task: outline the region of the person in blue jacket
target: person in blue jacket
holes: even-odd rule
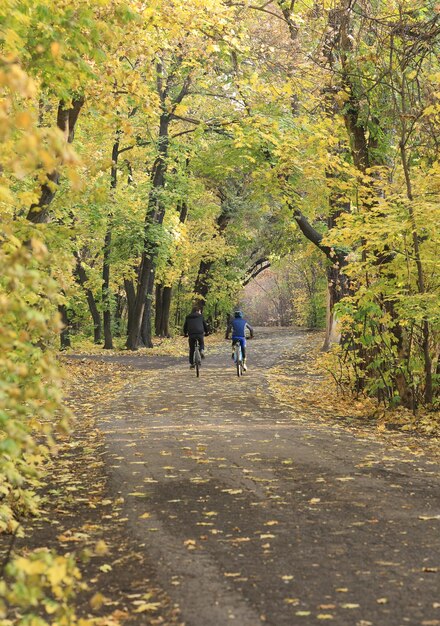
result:
[[[238,310],[234,312],[234,318],[230,319],[228,322],[226,333],[226,339],[229,339],[230,332],[232,332],[232,345],[234,345],[235,341],[239,340],[241,345],[243,360],[243,369],[247,371],[246,358],[246,328],[249,330],[251,339],[254,335],[254,331],[250,324],[245,320],[241,311]],[[232,355],[233,358],[234,353]]]

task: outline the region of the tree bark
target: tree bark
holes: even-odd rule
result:
[[[124,278],[124,287],[126,295],[127,303],[127,336],[129,335],[133,318],[134,310],[134,306],[136,298],[136,293],[133,281],[128,279]]]
[[[198,306],[202,311],[204,307],[209,290],[209,282],[211,269],[215,261],[210,260],[206,261],[202,260],[200,263],[198,272],[194,288],[195,296],[195,300],[194,304]]]
[[[155,312],[155,332],[156,336],[161,336],[162,312],[162,300],[163,284],[156,284]]]
[[[49,211],[49,207],[55,196],[60,177],[59,171],[54,171],[47,174],[48,182],[42,184],[38,202],[31,205],[27,217],[28,220],[36,224],[48,222],[50,216]],[[66,110],[64,101],[60,101],[57,114],[57,126],[63,133],[67,143],[72,143],[74,139],[75,126],[81,109],[84,103],[84,97],[78,97],[72,101],[72,108]]]
[[[144,314],[151,317],[151,299],[146,296],[152,296],[155,270],[159,244],[151,233],[151,226],[161,226],[165,215],[165,206],[161,198],[161,192],[164,186],[169,148],[169,128],[176,109],[188,93],[191,82],[191,73],[186,73],[177,96],[171,97],[171,92],[176,83],[176,73],[181,67],[183,60],[183,56],[179,55],[173,68],[166,72],[162,60],[158,60],[156,67],[156,77],[157,91],[162,107],[162,113],[160,118],[157,148],[157,156],[153,165],[151,176],[151,187],[145,220],[143,249],[137,285],[136,297],[132,322],[126,344],[127,348],[133,350],[137,349],[141,332],[151,346],[151,319],[146,320]]]
[[[152,329],[151,316],[153,296],[154,286],[154,277],[155,273],[154,269],[151,270],[149,278],[147,291],[145,304],[143,314],[140,337],[142,343],[145,347],[149,348],[153,348],[152,333]]]
[[[126,344],[128,349],[136,350],[138,346],[141,330],[143,337],[147,337],[147,343],[152,345],[151,336],[151,322],[143,322],[144,316],[144,310],[146,306],[147,294],[151,296],[149,292],[151,282],[154,278],[155,266],[157,256],[158,246],[156,241],[150,241],[150,225],[162,225],[165,213],[165,207],[160,197],[160,191],[164,186],[169,144],[169,132],[170,116],[164,113],[161,117],[159,130],[158,155],[154,164],[151,177],[152,181],[152,188],[150,192],[148,208],[146,215],[144,231],[144,245],[142,255],[132,321]],[[151,315],[151,301],[149,300],[146,314]]]
[[[60,335],[60,343],[61,351],[71,347],[70,332],[70,325],[66,305],[59,305],[58,309],[61,317],[62,324],[63,324]]]
[[[104,349],[113,349],[112,325],[112,319],[111,310],[112,306],[110,288],[110,262],[112,238],[113,218],[113,212],[111,209],[108,214],[107,225],[104,243],[103,256],[102,283],[103,324],[104,334]],[[116,131],[116,138],[112,150],[112,161],[110,185],[112,192],[117,186],[117,181],[119,149],[120,141],[120,131]],[[109,201],[113,202],[113,195]]]
[[[161,336],[166,337],[170,337],[169,324],[170,314],[172,295],[172,286],[164,286],[162,294],[162,311],[161,332]]]
[[[101,343],[101,333],[102,329],[101,324],[101,317],[92,291],[86,286],[87,280],[87,275],[79,256],[75,251],[74,255],[76,259],[75,275],[79,283],[83,288],[85,292],[91,316],[92,316],[94,328],[94,343],[97,344]]]
[[[102,301],[103,311],[104,349],[113,349],[113,344],[111,324],[111,308],[110,285],[110,255],[112,232],[111,230],[110,217],[109,218],[104,243],[104,252],[102,276]]]

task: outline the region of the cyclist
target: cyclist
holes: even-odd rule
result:
[[[195,368],[194,359],[194,354],[196,341],[199,340],[199,345],[201,357],[205,359],[204,348],[204,337],[208,332],[208,328],[201,312],[201,308],[196,305],[192,307],[192,312],[188,315],[186,317],[183,330],[185,337],[188,337],[189,343],[189,360],[191,369]]]
[[[229,320],[228,323],[226,333],[226,338],[227,340],[232,330],[232,346],[237,340],[240,341],[243,359],[243,370],[247,371],[246,360],[246,328],[249,330],[251,339],[254,335],[253,329],[248,322],[244,319],[243,314],[239,309],[234,312],[234,318]],[[234,350],[231,357],[234,358]]]

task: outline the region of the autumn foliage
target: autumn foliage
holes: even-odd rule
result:
[[[37,486],[57,428],[65,428],[56,351],[87,339],[107,348],[152,346],[153,334],[168,336],[180,330],[185,313],[195,300],[203,306],[213,328],[221,325],[245,285],[269,265],[277,272],[294,321],[319,327],[327,302],[326,366],[343,393],[365,394],[386,404],[433,410],[437,407],[440,374],[439,229],[440,164],[438,158],[440,13],[436,4],[399,0],[371,3],[344,0],[309,5],[281,0],[265,3],[194,0],[190,2],[117,0],[52,2],[7,0],[0,8],[0,216],[2,224],[0,236],[0,531],[15,534],[21,516],[38,513]],[[8,575],[30,589],[39,584],[33,576],[42,572],[49,581],[55,567],[64,568],[62,591],[57,586],[53,605],[42,586],[32,604],[63,615],[63,602],[76,578],[75,564],[39,553],[10,562]],[[15,587],[0,586],[5,617],[8,604],[23,603]]]

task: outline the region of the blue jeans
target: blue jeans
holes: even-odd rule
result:
[[[241,346],[243,361],[246,357],[246,338],[244,337],[234,337],[233,335],[232,340],[232,344],[233,346],[236,341],[239,341]]]

